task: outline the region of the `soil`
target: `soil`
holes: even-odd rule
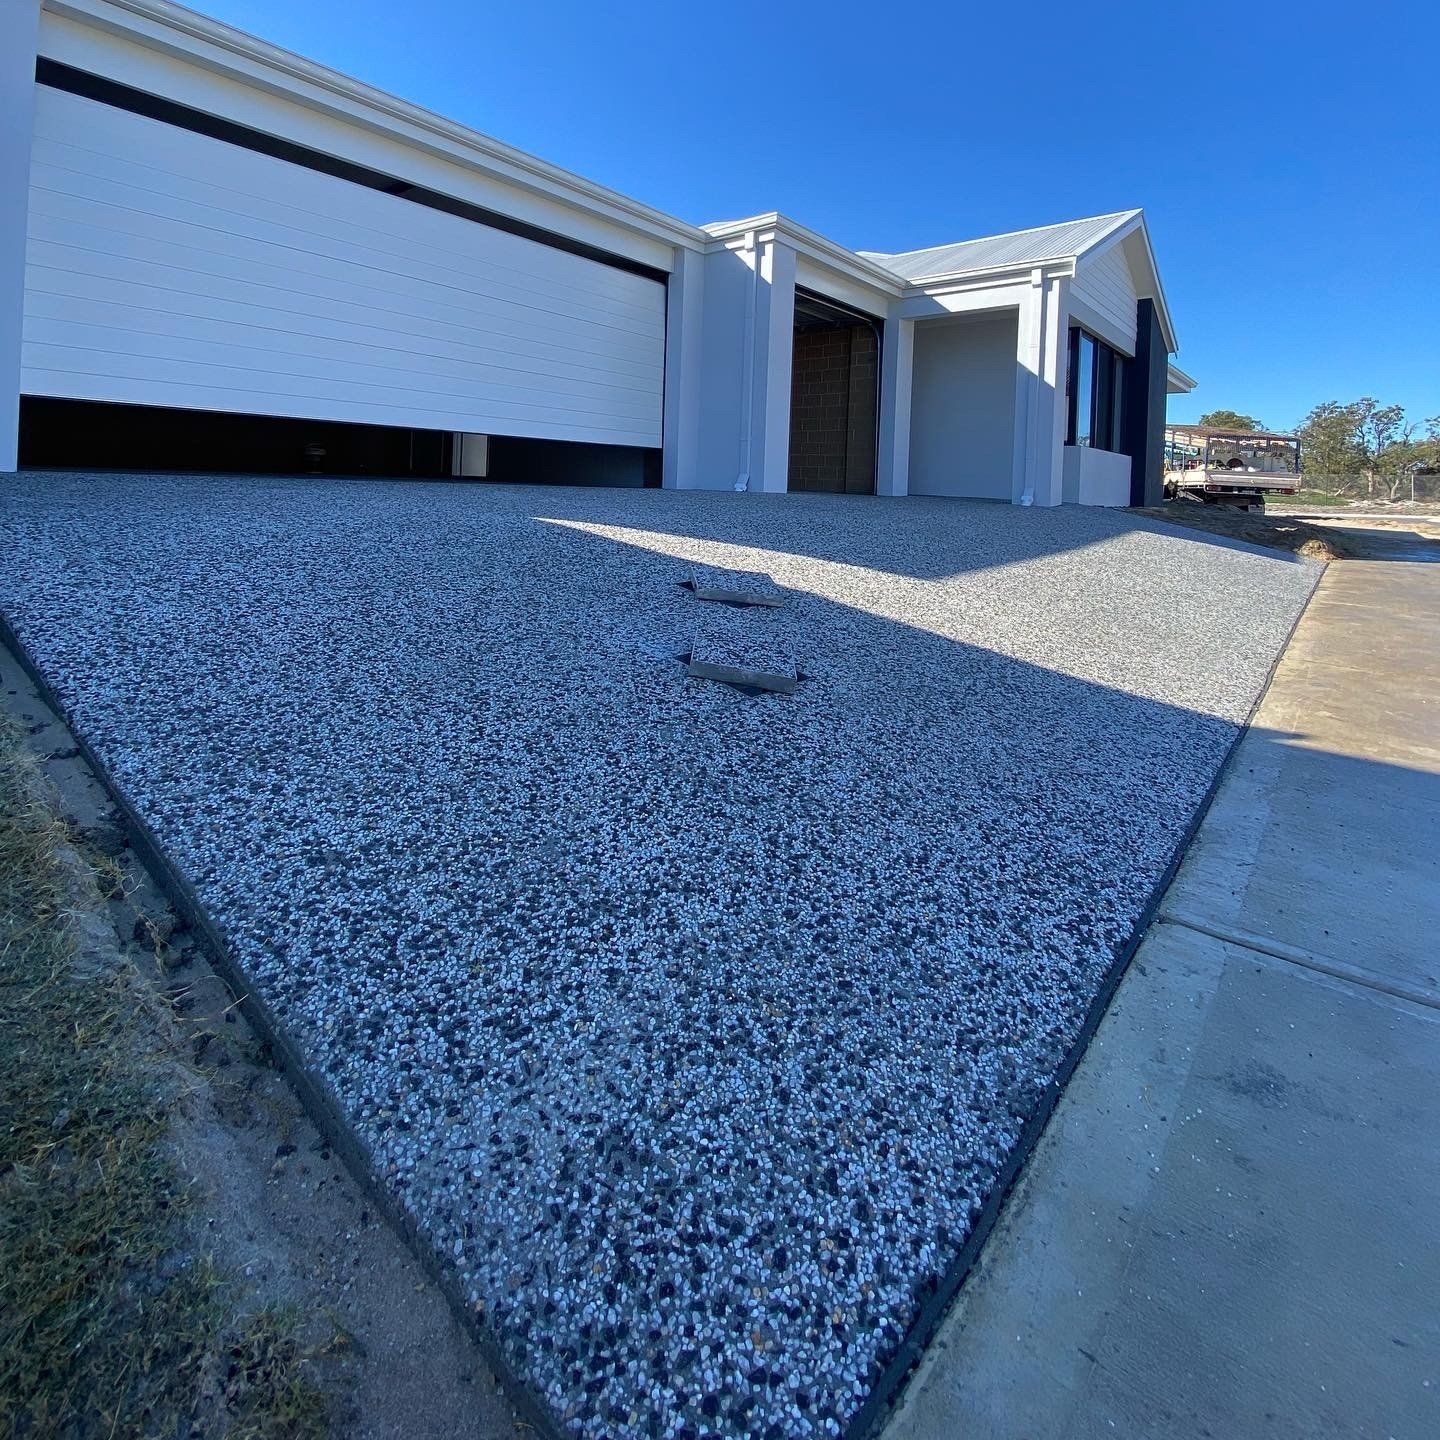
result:
[[[0,646],[0,705],[26,733],[82,855],[97,864],[117,898],[82,897],[79,923],[88,953],[115,964],[130,962],[164,999],[176,1024],[157,1030],[157,1045],[174,1050],[195,1080],[171,1119],[177,1162],[200,1186],[196,1241],[240,1287],[242,1308],[291,1307],[300,1317],[319,1317],[344,1338],[344,1361],[332,1374],[342,1434],[360,1440],[511,1440],[534,1433],[516,1417],[473,1343],[403,1240],[378,1216],[355,1179],[330,1151],[211,966],[201,939],[185,929],[129,844],[104,788],[77,751],[73,735],[36,692],[12,653]]]
[[[1137,507],[1136,512],[1175,524],[1324,561],[1355,558],[1357,549],[1346,535],[1292,516],[1276,516],[1257,511],[1243,511],[1235,508],[1202,504],[1180,498],[1160,506]]]

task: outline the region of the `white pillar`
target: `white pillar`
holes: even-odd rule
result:
[[[40,0],[0,0],[0,473],[17,468],[20,376],[29,180]]]
[[[908,495],[908,473],[915,320],[893,316],[886,321],[882,340],[876,490],[877,495],[900,496]]]
[[[1012,477],[1012,498],[1016,503],[1052,506],[1062,503],[1065,410],[1064,399],[1067,330],[1068,278],[1050,275],[1037,267],[1020,302],[1018,318],[1014,459]]]
[[[768,492],[784,492],[788,486],[791,387],[793,358],[796,251],[771,236],[761,236],[753,258],[758,263],[757,276],[751,406],[750,489]]]
[[[675,266],[667,285],[662,481],[664,488],[692,488],[699,484],[700,414],[702,349],[704,254],[677,246]]]

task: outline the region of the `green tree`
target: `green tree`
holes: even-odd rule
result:
[[[1360,477],[1364,468],[1364,455],[1357,438],[1358,418],[1355,406],[1330,400],[1314,407],[1299,428],[1304,468],[1308,473],[1325,476]]]
[[[1363,478],[1366,492],[1373,495],[1381,488],[1393,500],[1403,484],[1407,484],[1411,467],[1427,455],[1437,427],[1433,427],[1429,438],[1416,441],[1417,426],[1407,422],[1402,406],[1383,404],[1369,396],[1347,403],[1330,401],[1314,407],[1299,429],[1306,472],[1317,475]]]
[[[1264,429],[1262,423],[1254,417],[1229,409],[1218,409],[1201,415],[1198,425],[1219,429],[1245,431],[1258,431]]]
[[[1388,498],[1393,501],[1411,496],[1413,477],[1424,474],[1433,474],[1440,469],[1440,416],[1428,418],[1424,423],[1424,433],[1418,433],[1419,426],[1409,425],[1402,428],[1403,438],[1392,440],[1382,453],[1375,473]]]

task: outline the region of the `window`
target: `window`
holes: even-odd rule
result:
[[[1127,358],[1117,352],[1112,352],[1113,364],[1113,392],[1110,410],[1110,448],[1117,451],[1121,448],[1124,438],[1124,401],[1127,370]]]
[[[1078,327],[1071,327],[1067,391],[1068,411],[1066,443],[1118,452],[1123,441],[1124,395],[1127,361],[1125,356]]]
[[[1071,410],[1069,426],[1074,444],[1086,446],[1093,444],[1094,391],[1096,343],[1090,335],[1077,329],[1072,331],[1074,338],[1072,353],[1076,359],[1076,367],[1072,374]]]

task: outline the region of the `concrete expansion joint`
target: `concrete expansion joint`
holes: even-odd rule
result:
[[[1432,1009],[1440,1009],[1440,993],[1429,991],[1378,975],[1354,965],[1245,931],[1222,926],[1177,912],[1163,911],[1157,917],[1158,922],[1179,926],[1227,943]]]

